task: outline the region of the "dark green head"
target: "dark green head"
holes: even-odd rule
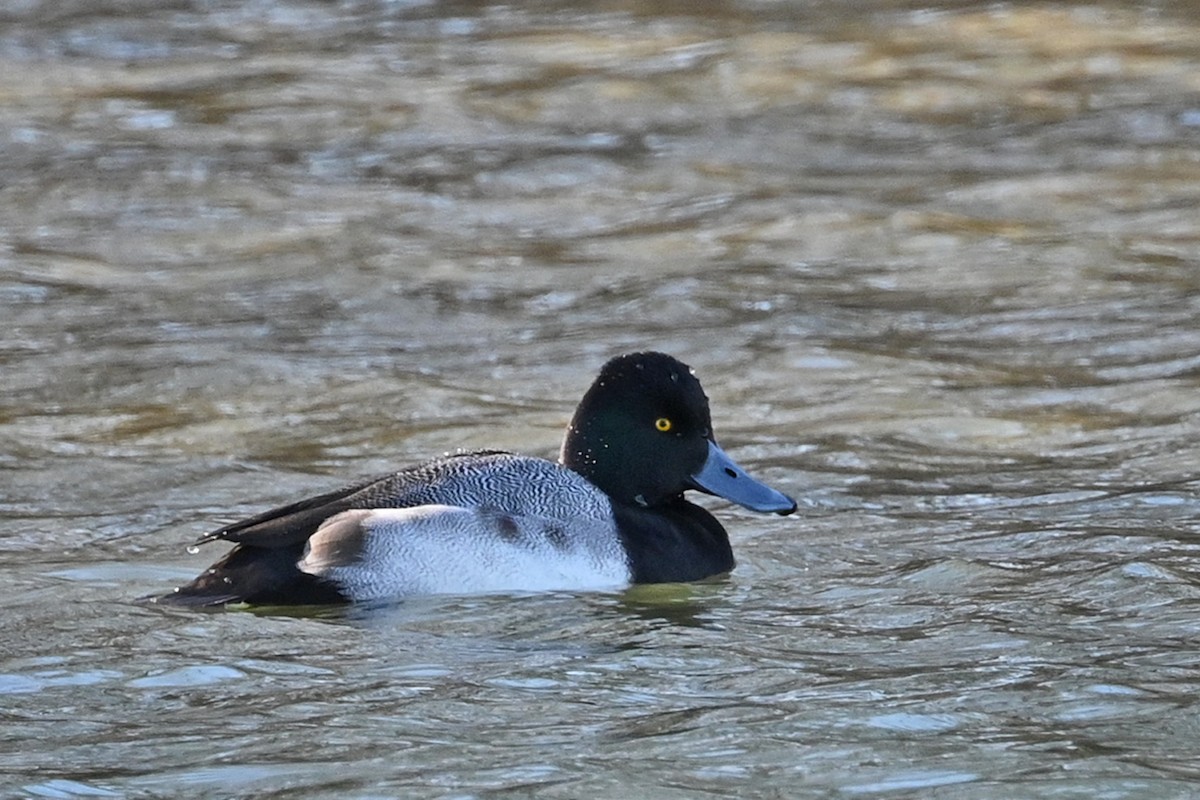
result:
[[[615,502],[651,507],[671,502],[689,488],[716,494],[753,510],[786,514],[795,510],[795,501],[747,476],[717,445],[712,430],[708,399],[690,367],[670,356],[655,351],[618,356],[607,363],[582,399],[569,426],[561,453],[561,463],[586,477]]]

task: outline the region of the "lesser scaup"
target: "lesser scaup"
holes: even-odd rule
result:
[[[396,473],[366,480],[228,525],[203,537],[198,543],[229,541],[236,547],[193,581],[152,601],[175,605],[206,606],[240,602],[269,605],[321,604],[388,599],[420,594],[620,588],[629,584],[693,581],[732,570],[734,560],[726,530],[707,510],[684,499],[685,490],[708,492],[762,513],[792,514],[795,501],[750,477],[719,448],[713,435],[708,400],[690,368],[669,355],[647,351],[617,357],[606,363],[581,401],[566,432],[559,463],[497,451],[452,454]]]

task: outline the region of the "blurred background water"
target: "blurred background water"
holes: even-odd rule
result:
[[[0,794],[7,797],[562,797],[1175,798],[1200,794],[1198,485],[1200,465],[1200,3],[959,3],[941,10],[912,2],[368,2],[17,0],[0,7]],[[710,396],[721,443],[757,475],[802,499],[798,516],[768,519],[710,502],[729,527],[740,565],[728,580],[607,594],[442,598],[347,614],[179,613],[129,602],[193,576],[221,551],[185,552],[195,536],[237,516],[460,447],[501,447],[552,456],[575,402],[608,356],[643,347],[666,350],[694,365]]]

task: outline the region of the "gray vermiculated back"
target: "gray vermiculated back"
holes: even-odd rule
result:
[[[497,452],[457,454],[434,460],[376,481],[347,498],[355,508],[409,507],[430,504],[490,508],[518,515],[536,515],[560,519],[590,518],[600,520],[611,520],[611,506],[606,496],[583,477],[565,467],[542,459]]]

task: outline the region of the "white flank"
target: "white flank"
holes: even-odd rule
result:
[[[408,508],[349,511],[328,519],[312,537],[304,558],[298,563],[301,570],[335,581],[352,600],[359,601],[431,594],[563,590],[593,590],[619,588],[628,584],[631,576],[627,559],[612,521],[576,517],[568,521],[548,517],[450,505],[425,505]]]

